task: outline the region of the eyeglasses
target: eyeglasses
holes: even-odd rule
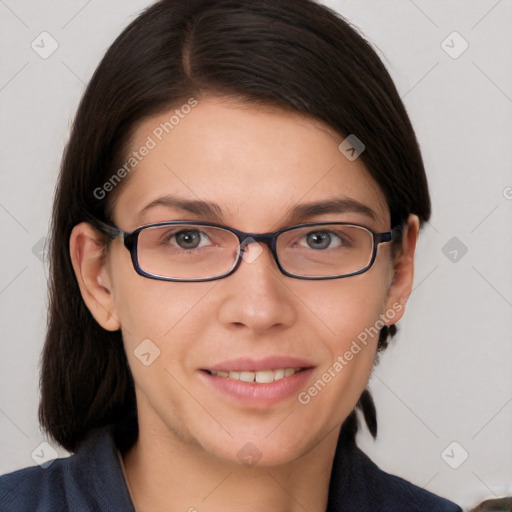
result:
[[[228,227],[206,222],[182,221],[170,221],[141,226],[128,234],[113,224],[95,223],[99,228],[113,239],[121,235],[125,246],[130,252],[133,265],[137,273],[145,277],[158,280],[188,282],[209,281],[223,278],[235,273],[243,258],[250,263],[253,259],[247,251],[251,243],[261,242],[269,247],[280,270],[286,276],[309,280],[335,279],[360,274],[369,270],[376,260],[378,244],[395,241],[399,236],[402,226],[397,226],[385,233],[377,233],[362,225],[340,222],[330,223],[326,222],[301,224],[270,233],[247,233]]]

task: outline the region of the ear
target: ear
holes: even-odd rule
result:
[[[120,323],[117,317],[112,289],[112,285],[107,264],[106,245],[106,236],[102,234],[89,223],[83,222],[73,227],[69,242],[70,255],[73,267],[83,299],[87,307],[98,323],[106,330],[115,331],[120,328]]]
[[[408,219],[406,224],[403,228],[401,250],[397,255],[393,262],[393,277],[388,291],[388,295],[386,303],[386,311],[394,310],[395,314],[391,323],[396,323],[404,314],[407,301],[411,293],[412,289],[414,274],[414,256],[419,234],[419,218],[415,215],[411,214]]]

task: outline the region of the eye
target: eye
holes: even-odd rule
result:
[[[206,242],[208,238],[205,233],[195,229],[191,229],[187,230],[183,230],[173,234],[170,234],[169,238],[173,244],[178,246],[179,248],[187,250],[194,249],[198,248],[201,242]]]
[[[301,239],[300,245],[304,245],[306,244],[308,248],[317,249],[323,249],[339,247],[342,245],[342,240],[339,236],[334,233],[330,231],[314,231],[309,233],[304,236],[305,242]]]

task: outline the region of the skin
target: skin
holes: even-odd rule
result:
[[[390,323],[396,323],[403,314],[412,285],[415,249],[419,230],[418,217],[411,215],[404,233],[401,254],[393,261],[390,244],[380,244],[375,265],[364,274],[343,279],[307,281],[281,275],[267,246],[252,263],[243,261],[235,274],[217,281],[197,283],[176,283],[153,280],[137,275],[122,241],[116,238],[105,252],[103,236],[87,223],[76,225],[70,239],[70,253],[84,301],[100,325],[108,330],[122,330],[126,353],[135,381],[140,433],[137,443],[124,457],[126,475],[137,511],[241,511],[272,510],[278,512],[325,510],[335,448],[341,424],[355,406],[371,375],[378,340],[374,337],[308,405],[300,404],[295,394],[269,407],[243,406],[205,385],[197,371],[219,362],[241,356],[294,355],[311,361],[315,368],[303,391],[312,385],[367,327],[373,326],[383,313],[401,306]],[[269,232],[299,222],[285,217],[294,205],[346,196],[365,204],[375,212],[375,220],[355,211],[311,216],[301,222],[342,221],[363,224],[381,233],[391,228],[386,199],[359,159],[350,162],[337,148],[343,137],[316,120],[270,108],[264,109],[226,99],[204,98],[140,163],[125,182],[113,207],[113,221],[128,233],[143,224],[172,220],[213,220],[160,205],[139,218],[138,212],[150,202],[166,193],[218,203],[224,224],[248,232]],[[133,134],[132,149],[139,148],[159,123],[170,118],[167,112],[142,122]],[[135,348],[147,337],[159,348],[160,356],[147,367],[134,356]],[[249,441],[261,451],[261,459],[252,467],[243,466],[236,453]]]

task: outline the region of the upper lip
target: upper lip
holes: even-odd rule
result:
[[[239,370],[244,371],[251,371],[272,370],[284,368],[310,368],[314,366],[311,362],[305,359],[296,357],[275,355],[276,356],[268,356],[260,359],[248,358],[239,358],[223,361],[203,369],[213,371],[235,371]]]

